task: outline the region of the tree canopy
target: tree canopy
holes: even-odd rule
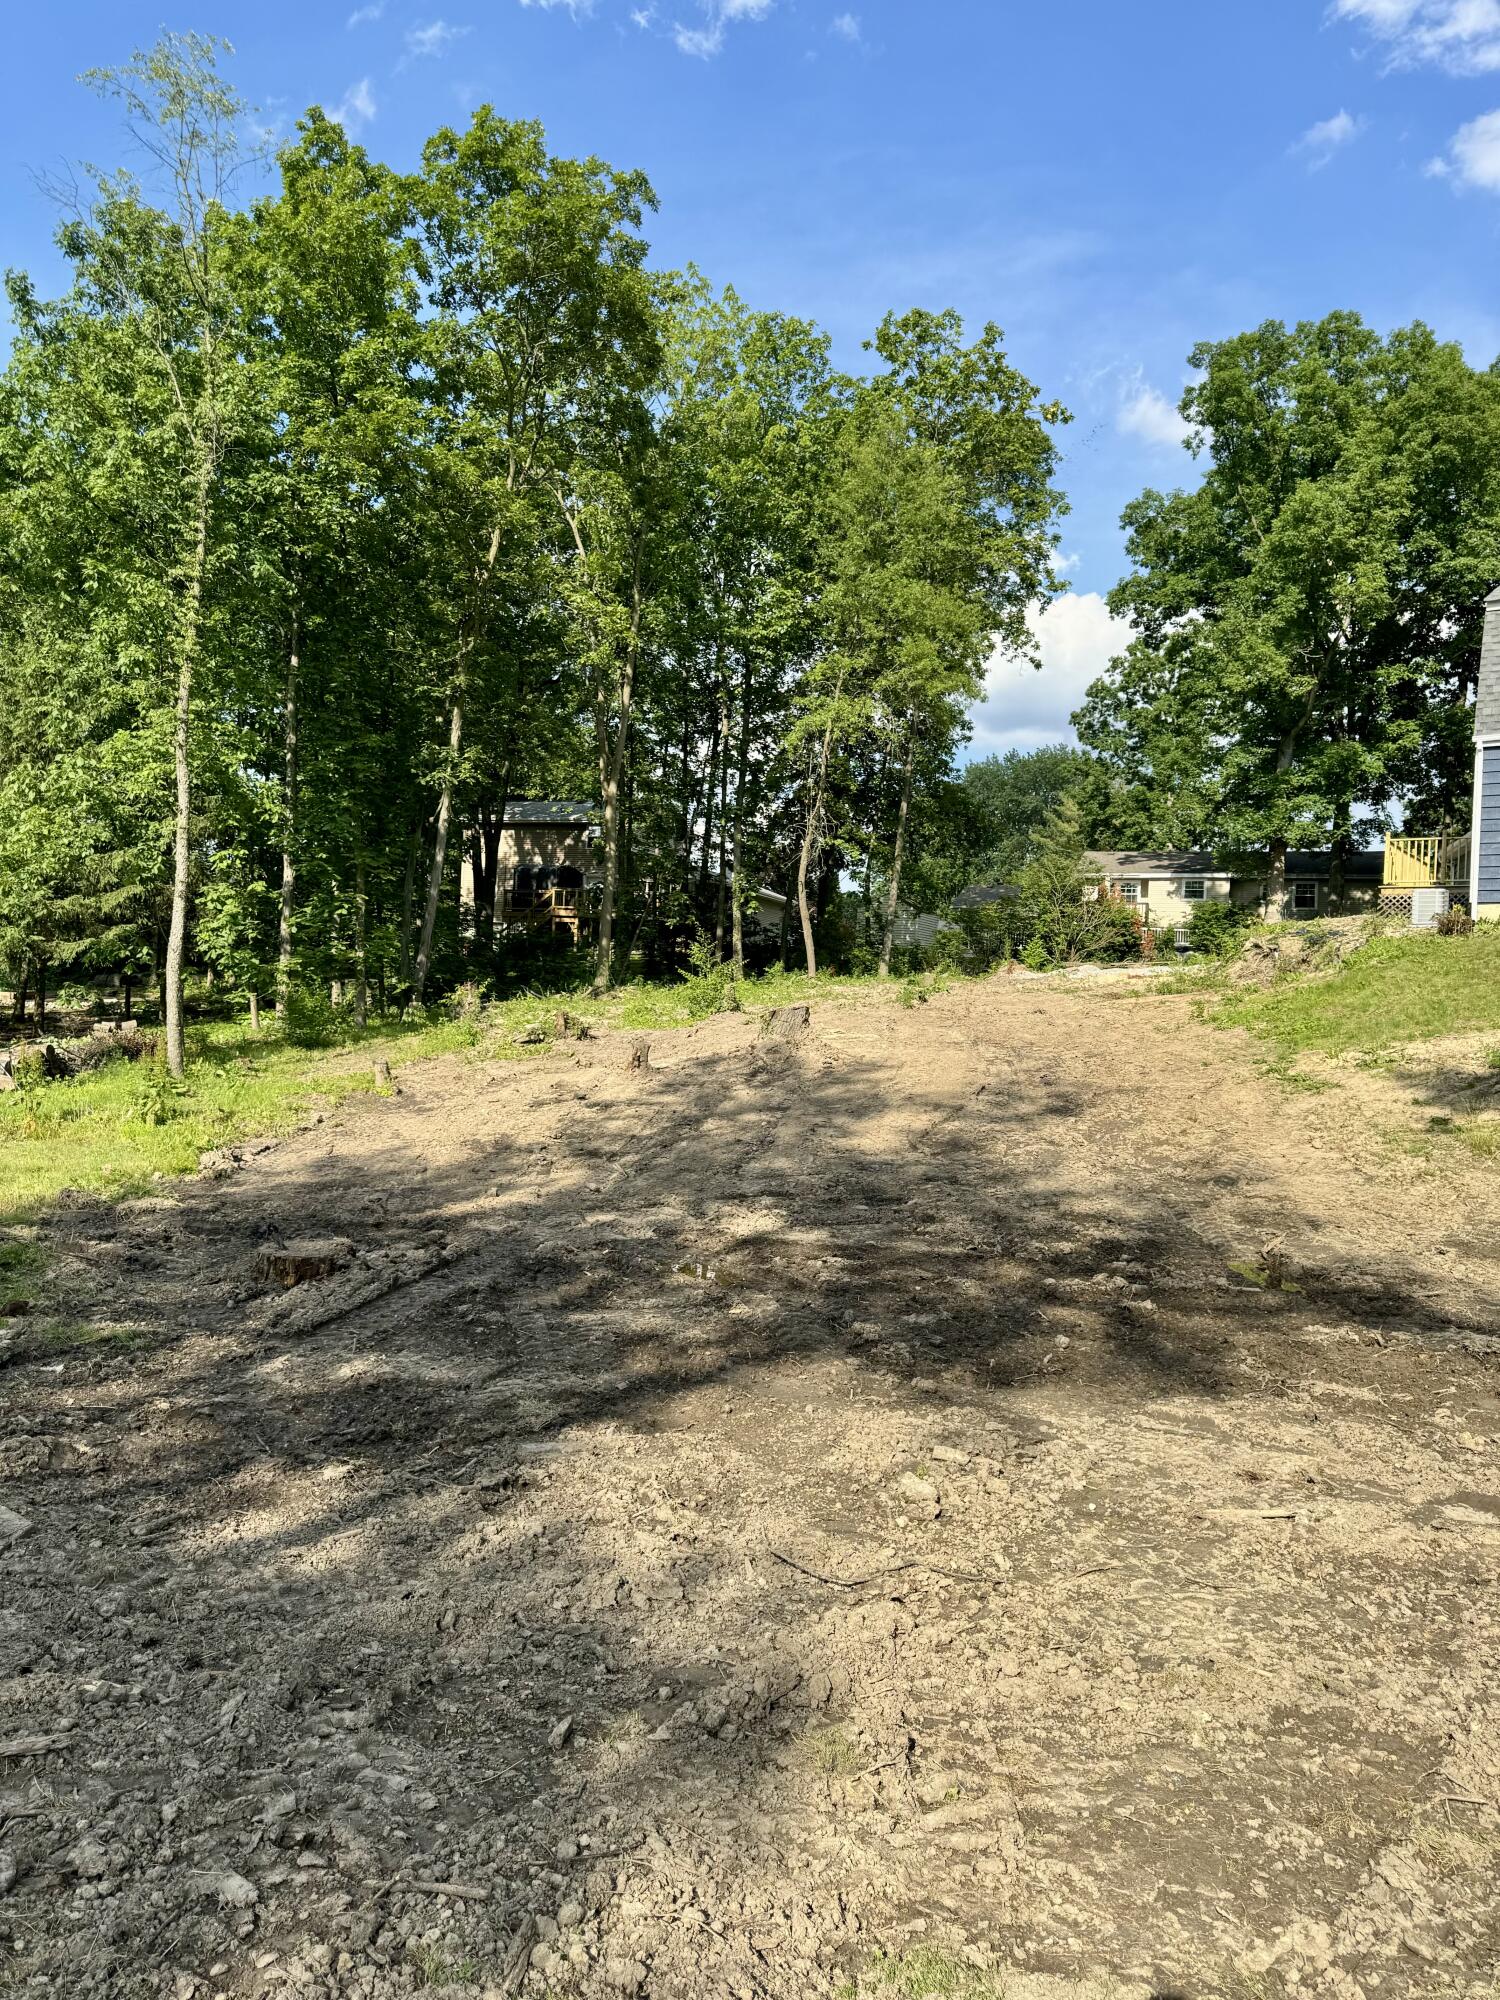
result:
[[[1493,582],[1500,535],[1500,373],[1476,371],[1420,322],[1383,337],[1343,311],[1289,329],[1278,321],[1192,351],[1196,378],[1181,402],[1205,476],[1193,491],[1144,492],[1123,515],[1133,569],[1109,600],[1133,630],[1127,652],[1091,690],[1078,719],[1080,735],[1121,780],[1131,834],[1166,844],[1270,847],[1274,858],[1292,844],[1349,846],[1357,821],[1381,827],[1403,803],[1408,817],[1422,823],[1465,810],[1470,771],[1464,707],[1476,681],[1481,598]]]

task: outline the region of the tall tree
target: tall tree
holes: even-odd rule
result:
[[[427,144],[419,192],[432,307],[430,357],[440,404],[436,450],[449,504],[452,628],[446,684],[447,727],[427,888],[413,982],[420,1000],[428,974],[464,741],[465,715],[475,658],[491,630],[497,581],[509,543],[535,533],[537,496],[565,499],[572,485],[579,425],[601,421],[599,412],[645,393],[656,376],[659,352],[655,312],[638,226],[655,197],[643,175],[617,172],[596,159],[573,161],[549,156],[540,126],[502,119],[483,106],[463,134],[446,129]]]
[[[75,304],[125,323],[166,401],[153,416],[150,477],[167,475],[178,494],[180,523],[166,574],[156,580],[173,605],[168,643],[175,688],[172,746],[175,790],[171,910],[162,984],[168,1068],[178,1076],[184,1068],[183,985],[192,862],[194,691],[202,646],[214,505],[240,391],[234,298],[227,271],[226,201],[241,160],[246,107],[217,71],[218,54],[229,45],[197,34],[171,34],[118,68],[93,71],[89,80],[123,105],[131,137],[151,163],[163,206],[152,206],[143,183],[123,173],[100,181],[92,211],[64,232],[64,246],[75,263]]]
[[[1134,571],[1112,593],[1111,608],[1131,621],[1135,638],[1080,711],[1080,735],[1118,770],[1157,837],[1269,848],[1274,886],[1293,841],[1332,842],[1337,863],[1352,841],[1356,817],[1386,823],[1401,797],[1420,799],[1424,811],[1459,807],[1462,781],[1455,723],[1476,676],[1480,601],[1492,577],[1500,520],[1500,377],[1476,372],[1420,323],[1382,338],[1348,312],[1288,329],[1278,322],[1192,352],[1200,376],[1182,399],[1192,447],[1208,464],[1196,491],[1142,494],[1124,513]]]

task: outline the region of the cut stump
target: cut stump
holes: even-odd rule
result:
[[[257,1266],[260,1277],[266,1281],[279,1283],[288,1288],[301,1283],[328,1277],[348,1263],[353,1256],[354,1244],[347,1238],[332,1237],[320,1239],[302,1239],[280,1246],[268,1246],[259,1252]]]
[[[765,1040],[797,1041],[810,1031],[810,1007],[806,1003],[777,1008],[764,1018],[760,1031],[760,1039]]]

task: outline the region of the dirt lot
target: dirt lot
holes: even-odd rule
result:
[[[1286,1089],[1245,1039],[1195,1024],[1186,1001],[1000,978],[917,1006],[826,1007],[800,1045],[769,1045],[743,1016],[651,1039],[649,1067],[630,1068],[627,1037],[559,1047],[528,1064],[450,1061],[407,1072],[403,1089],[146,1202],[68,1202],[41,1231],[54,1266],[25,1329],[63,1318],[139,1338],[19,1333],[0,1362],[3,1488],[0,1627],[0,1886],[0,1989],[67,1996],[516,1994],[789,2000],[843,1994],[1494,1996],[1500,1993],[1500,1240],[1495,1169],[1392,1154],[1356,1103]],[[264,1246],[325,1233],[350,1238],[355,1260],[335,1276],[280,1293],[256,1275]]]

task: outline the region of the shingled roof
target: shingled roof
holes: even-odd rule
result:
[[[544,800],[515,800],[507,803],[503,823],[511,825],[588,827],[597,823],[600,817],[598,808],[590,801]]]

